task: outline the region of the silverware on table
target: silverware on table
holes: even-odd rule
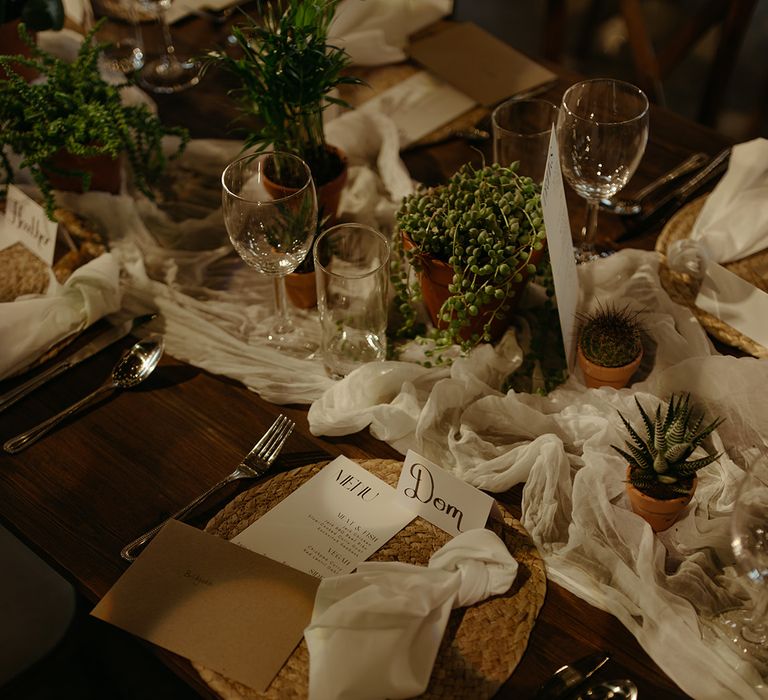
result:
[[[155,318],[156,314],[152,313],[127,320],[104,331],[82,348],[64,359],[57,362],[22,384],[0,396],[0,412],[9,407],[42,385],[121,339],[141,326]]]
[[[642,234],[661,216],[666,213],[670,214],[688,201],[692,195],[711,180],[721,175],[728,168],[728,160],[731,152],[731,148],[726,148],[714,157],[707,166],[685,183],[672,191],[655,203],[653,207],[636,218],[631,226],[615,240],[620,242]]]
[[[607,652],[599,651],[565,665],[558,669],[548,681],[542,685],[533,700],[556,700],[568,696],[577,688],[582,685],[611,658]]]
[[[295,423],[281,414],[260,439],[233,472],[218,482],[191,502],[159,524],[124,547],[121,551],[121,556],[128,561],[134,561],[137,556],[135,552],[155,536],[169,520],[180,519],[225,485],[240,479],[261,477],[267,472],[295,427]]]
[[[61,412],[23,433],[7,441],[4,445],[4,450],[9,453],[16,454],[38,440],[60,422],[117,389],[126,389],[136,386],[150,375],[158,364],[164,348],[164,342],[161,336],[154,335],[137,343],[123,354],[113,368],[109,378],[98,389]]]
[[[634,682],[628,679],[619,679],[593,683],[580,692],[575,700],[635,700],[638,696],[638,689]]]
[[[641,213],[643,201],[662,186],[684,175],[700,168],[710,159],[706,153],[695,153],[664,174],[659,177],[639,191],[633,198],[613,198],[601,199],[599,203],[602,210],[619,215],[629,216]]]

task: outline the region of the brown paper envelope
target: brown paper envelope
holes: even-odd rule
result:
[[[547,84],[555,80],[556,75],[471,22],[453,24],[446,29],[426,36],[413,42],[409,49],[410,56],[432,72],[484,106],[490,107],[509,97]]]
[[[170,521],[92,611],[92,615],[173,652],[204,665],[259,692],[264,692],[301,639],[311,617],[318,579],[177,521]]]

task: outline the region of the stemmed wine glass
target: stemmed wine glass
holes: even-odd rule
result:
[[[624,187],[634,173],[644,153],[648,135],[648,101],[644,93],[634,85],[614,79],[592,79],[573,84],[564,94],[558,115],[557,132],[562,171],[569,184],[579,195],[587,200],[587,218],[578,243],[574,249],[577,262],[587,262],[611,253],[607,251],[598,251],[595,244],[599,199],[611,197]]]
[[[140,81],[143,86],[156,93],[165,94],[175,93],[195,85],[200,81],[200,63],[190,58],[181,58],[177,56],[166,14],[171,5],[173,0],[140,0],[144,6],[155,11],[162,33],[164,45],[164,53],[159,57],[146,63],[140,71]]]
[[[747,657],[764,672],[768,671],[768,453],[762,453],[750,464],[739,485],[730,524],[731,545],[735,556],[737,569],[747,577],[752,603],[751,609],[739,608],[728,611],[720,616],[719,621],[727,630],[729,639],[741,655]]]
[[[285,275],[295,270],[310,250],[316,230],[318,208],[315,188],[309,167],[302,159],[289,153],[274,151],[243,156],[226,166],[222,175],[222,193],[223,215],[230,239],[236,251],[247,264],[263,274],[274,277],[276,314],[268,321],[270,328],[266,338],[269,345],[294,355],[306,356],[317,348],[317,343],[306,339],[290,318],[286,296]]]

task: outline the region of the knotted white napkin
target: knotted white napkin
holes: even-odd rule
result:
[[[63,285],[59,285],[52,276],[50,287],[46,295],[31,295],[13,301],[0,304],[0,337],[4,340],[0,345],[0,379],[13,375],[28,366],[51,347],[65,338],[84,329],[105,315],[116,312],[120,307],[121,295],[118,264],[111,253],[105,253],[75,271]]]
[[[727,172],[709,196],[694,224],[689,238],[701,244],[704,254],[716,262],[723,263],[735,261],[768,247],[768,139],[758,138],[733,147]]]
[[[361,700],[377,698],[409,698],[420,694],[426,689],[451,609],[470,605],[508,590],[516,576],[518,564],[499,537],[489,530],[477,529],[463,533],[447,543],[432,556],[426,568],[397,562],[364,562],[358,566],[356,573],[323,579],[317,592],[311,624],[304,630],[310,656],[309,700]]]

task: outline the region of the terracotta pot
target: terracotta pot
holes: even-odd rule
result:
[[[697,478],[694,477],[690,493],[686,495],[671,499],[656,499],[635,488],[629,481],[630,468],[628,466],[626,488],[633,511],[645,519],[650,525],[654,532],[660,532],[669,528],[678,518],[681,512],[691,500],[697,485]]]
[[[316,306],[317,302],[317,294],[315,278],[315,271],[307,272],[296,272],[288,274],[285,279],[287,293],[292,302],[296,307],[304,309],[310,309]]]
[[[91,191],[104,191],[116,194],[120,192],[121,184],[121,173],[120,160],[104,155],[85,157],[73,155],[65,151],[59,151],[52,160],[52,165],[61,169],[90,171],[92,175],[90,186]],[[46,169],[46,174],[54,189],[77,192],[83,192],[82,180],[79,176],[71,175],[63,175]]]
[[[318,211],[320,220],[328,216],[327,226],[336,224],[341,193],[348,178],[348,160],[346,154],[340,149],[334,146],[328,145],[326,149],[337,154],[342,164],[341,170],[335,178],[322,184],[315,182],[318,204]],[[274,196],[284,196],[296,191],[296,189],[284,186],[271,180],[265,175],[264,180],[264,185],[268,192]]]
[[[587,359],[583,353],[579,345],[577,348],[577,358],[580,366],[583,372],[586,386],[590,388],[596,388],[604,386],[609,386],[618,389],[625,387],[638,368],[643,356],[642,347],[636,359],[626,365],[619,367],[606,367],[594,363]]]
[[[6,23],[0,24],[0,52],[5,55],[22,55],[26,57],[31,57],[32,53],[30,47],[19,37],[18,28],[21,20],[17,19]],[[13,69],[29,83],[37,76],[37,72],[33,69],[19,64],[15,64]],[[0,79],[7,78],[6,72],[0,68]],[[30,35],[34,38],[36,33],[30,31]]]
[[[440,318],[440,310],[443,304],[451,295],[447,286],[452,283],[454,271],[452,266],[440,260],[416,253],[420,258],[422,269],[419,273],[419,283],[421,287],[423,300],[432,322],[437,328],[444,329],[449,324]],[[508,327],[522,293],[529,280],[530,276],[523,274],[523,280],[512,287],[512,295],[506,299],[510,308],[496,317],[491,323],[490,330],[491,340],[494,341],[501,337]],[[480,313],[471,319],[469,325],[463,327],[460,333],[461,338],[466,340],[476,333],[481,333],[484,326],[497,308],[499,304],[492,304],[480,308]],[[403,245],[408,250],[416,250],[416,245],[407,234],[403,233]],[[535,251],[530,259],[536,266],[543,255],[544,249]]]

